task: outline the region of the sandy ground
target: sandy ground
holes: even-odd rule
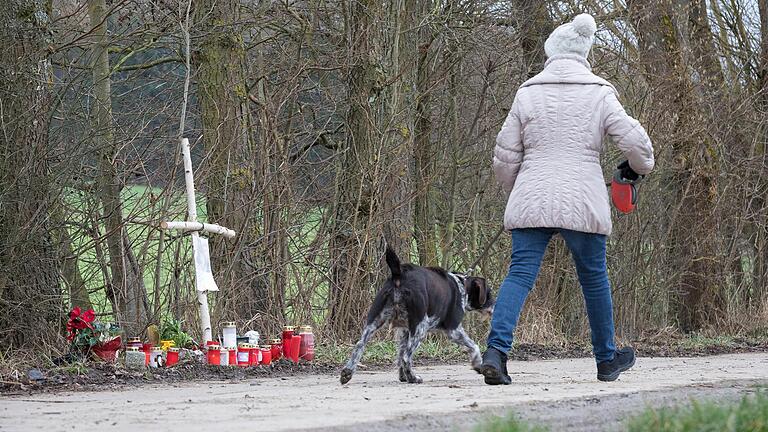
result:
[[[613,383],[602,383],[595,380],[595,368],[592,358],[508,363],[514,384],[502,387],[485,387],[480,376],[465,366],[433,366],[416,368],[425,381],[419,385],[400,384],[395,371],[375,372],[360,371],[347,386],[341,386],[335,376],[322,375],[229,382],[204,382],[135,388],[118,391],[66,393],[0,397],[0,431],[52,431],[81,429],[85,426],[111,431],[164,430],[190,431],[234,430],[370,430],[374,431],[467,429],[488,416],[513,410],[532,420],[556,426],[558,430],[615,430],[618,421],[648,404],[655,405],[685,401],[688,397],[734,399],[758,385],[768,385],[768,352],[693,358],[639,358],[635,367]]]

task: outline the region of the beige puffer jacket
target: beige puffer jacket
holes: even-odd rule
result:
[[[610,83],[592,73],[589,63],[578,55],[563,54],[551,57],[546,63],[544,71],[524,83],[518,91],[511,109],[497,138],[493,161],[496,177],[507,192],[511,191],[507,204],[504,219],[506,229],[541,227],[558,228],[608,235],[612,229],[609,198],[599,159],[605,136],[610,136],[627,158],[632,169],[641,174],[648,174],[654,167],[653,147],[647,133],[637,120],[627,115],[617,98],[617,92]]]

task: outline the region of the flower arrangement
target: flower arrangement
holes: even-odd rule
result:
[[[103,323],[95,320],[95,312],[91,309],[84,311],[79,307],[75,307],[69,313],[69,318],[66,327],[68,332],[67,339],[72,345],[73,349],[80,352],[86,352],[91,351],[98,356],[109,361],[113,361],[116,357],[116,353],[121,345],[120,335],[121,331],[119,327],[113,323]]]

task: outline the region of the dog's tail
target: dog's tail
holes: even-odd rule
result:
[[[402,277],[402,272],[400,260],[394,250],[389,246],[387,246],[385,256],[386,262],[392,274],[392,279],[397,287],[399,286],[401,275]]]

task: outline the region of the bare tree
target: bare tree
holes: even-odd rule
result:
[[[245,48],[241,25],[241,6],[238,0],[207,0],[194,3],[193,23],[198,33],[195,38],[192,58],[196,71],[196,92],[200,105],[206,163],[204,179],[208,219],[236,230],[239,236],[233,242],[221,239],[211,239],[211,253],[218,284],[223,287],[222,302],[216,309],[247,320],[270,310],[269,292],[262,276],[262,259],[255,254],[255,244],[260,235],[254,221],[258,200],[256,192],[259,186],[255,167],[259,165],[261,156],[255,151],[253,136],[249,129],[253,125],[248,106],[248,90],[244,74]]]
[[[51,216],[56,210],[58,194],[49,165],[54,156],[49,152],[48,135],[50,98],[50,74],[48,29],[49,17],[44,2],[36,0],[10,0],[0,4],[0,41],[3,45],[0,56],[0,307],[4,311],[0,316],[0,340],[11,347],[26,344],[55,333],[62,308],[62,298],[58,271],[59,261]]]
[[[94,39],[92,65],[93,89],[95,102],[92,110],[93,148],[97,149],[99,156],[99,197],[102,203],[111,274],[111,279],[108,284],[107,296],[112,303],[118,323],[127,334],[134,335],[142,331],[147,322],[147,301],[142,272],[130,246],[125,230],[123,216],[123,206],[121,194],[123,187],[122,181],[118,174],[119,148],[116,143],[112,116],[111,73],[109,57],[109,42],[107,37],[108,11],[105,0],[88,0],[88,11]]]

